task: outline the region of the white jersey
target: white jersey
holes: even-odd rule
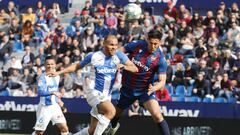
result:
[[[84,60],[80,62],[81,67],[83,67],[88,64],[90,64],[90,65],[94,71],[90,72],[93,74],[90,76],[94,76],[94,87],[93,89],[101,92],[105,95],[106,94],[110,94],[114,83],[116,78],[117,72],[117,65],[121,63],[122,64],[124,64],[128,59],[128,57],[120,51],[117,51],[115,55],[111,56],[106,56],[102,51],[98,51],[93,53],[88,54]]]
[[[59,87],[60,76],[50,77],[45,75],[47,74],[43,73],[40,77],[38,81],[38,85],[37,83],[38,89],[38,94],[40,97],[40,104],[48,106],[49,105],[56,104],[58,102],[58,98],[56,96],[51,94],[52,92],[57,91],[58,91]]]

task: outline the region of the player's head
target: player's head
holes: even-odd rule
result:
[[[51,71],[55,71],[56,67],[56,62],[53,56],[47,56],[45,59],[45,66],[46,72]]]
[[[162,42],[161,43],[162,33],[160,31],[156,30],[151,30],[148,34],[148,49],[150,53],[151,51],[151,53],[157,50],[159,46],[160,46]]]
[[[118,40],[116,36],[112,35],[108,35],[104,40],[103,44],[104,50],[106,54],[106,55],[110,55],[111,56],[115,54],[118,47]]]

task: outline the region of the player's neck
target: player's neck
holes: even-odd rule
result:
[[[111,55],[105,51],[104,47],[102,50],[102,53],[107,57],[111,57]]]

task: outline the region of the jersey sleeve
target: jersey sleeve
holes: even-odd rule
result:
[[[125,64],[127,61],[128,60],[130,59],[122,52],[121,51],[117,51],[116,54],[120,60],[120,63]]]
[[[158,74],[165,74],[167,70],[167,64],[166,60],[164,56],[162,56],[159,61],[158,66]]]
[[[83,67],[87,65],[87,64],[91,62],[91,60],[93,53],[89,53],[80,63],[80,66]]]
[[[40,96],[47,96],[52,94],[48,91],[47,92],[47,87],[45,77],[44,75],[41,75],[37,82],[38,94]]]
[[[140,46],[144,46],[145,42],[146,41],[140,40],[136,41],[133,41],[129,43],[124,46],[125,53],[131,53],[136,47]]]

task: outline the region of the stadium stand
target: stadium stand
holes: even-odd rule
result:
[[[157,16],[153,15],[152,10],[147,9],[139,20],[130,25],[123,20],[123,7],[110,3],[106,5],[100,2],[93,6],[90,0],[86,0],[82,9],[73,4],[68,13],[62,12],[64,7],[60,4],[54,2],[47,6],[42,3],[28,7],[28,10],[20,10],[22,6],[12,2],[8,2],[7,9],[0,7],[0,68],[1,72],[0,79],[0,96],[29,96],[26,89],[30,89],[34,93],[33,96],[37,95],[36,81],[41,73],[44,72],[43,61],[48,54],[53,55],[57,61],[58,69],[62,69],[71,63],[80,61],[89,52],[100,50],[103,43],[103,38],[110,33],[115,35],[119,38],[120,46],[134,40],[140,40],[145,38],[144,32],[152,28],[160,30],[163,34],[163,38],[164,44],[162,45],[169,67],[172,69],[171,76],[167,82],[166,87],[173,101],[200,102],[198,101],[209,103],[213,102],[230,103],[237,103],[240,99],[240,14],[239,5],[235,3],[228,7],[224,3],[220,3],[217,10],[205,12],[204,15],[198,13],[196,9],[182,5],[178,7],[174,6],[167,7],[164,11],[169,11]],[[87,67],[79,71],[81,75],[71,74],[62,78],[61,83],[61,89],[65,93],[64,97],[69,98],[85,97],[83,92],[87,85],[91,85],[91,76],[90,83],[86,83],[85,77],[91,72],[91,67]],[[113,96],[116,100],[119,95],[119,90],[113,92]],[[116,22],[109,21],[109,14],[118,20]],[[29,70],[29,75],[24,75],[25,68]],[[32,77],[32,81],[25,81]],[[78,80],[77,85],[73,80]],[[200,74],[203,78],[198,78]],[[119,89],[120,85],[114,89]],[[207,97],[212,97],[213,99]]]

